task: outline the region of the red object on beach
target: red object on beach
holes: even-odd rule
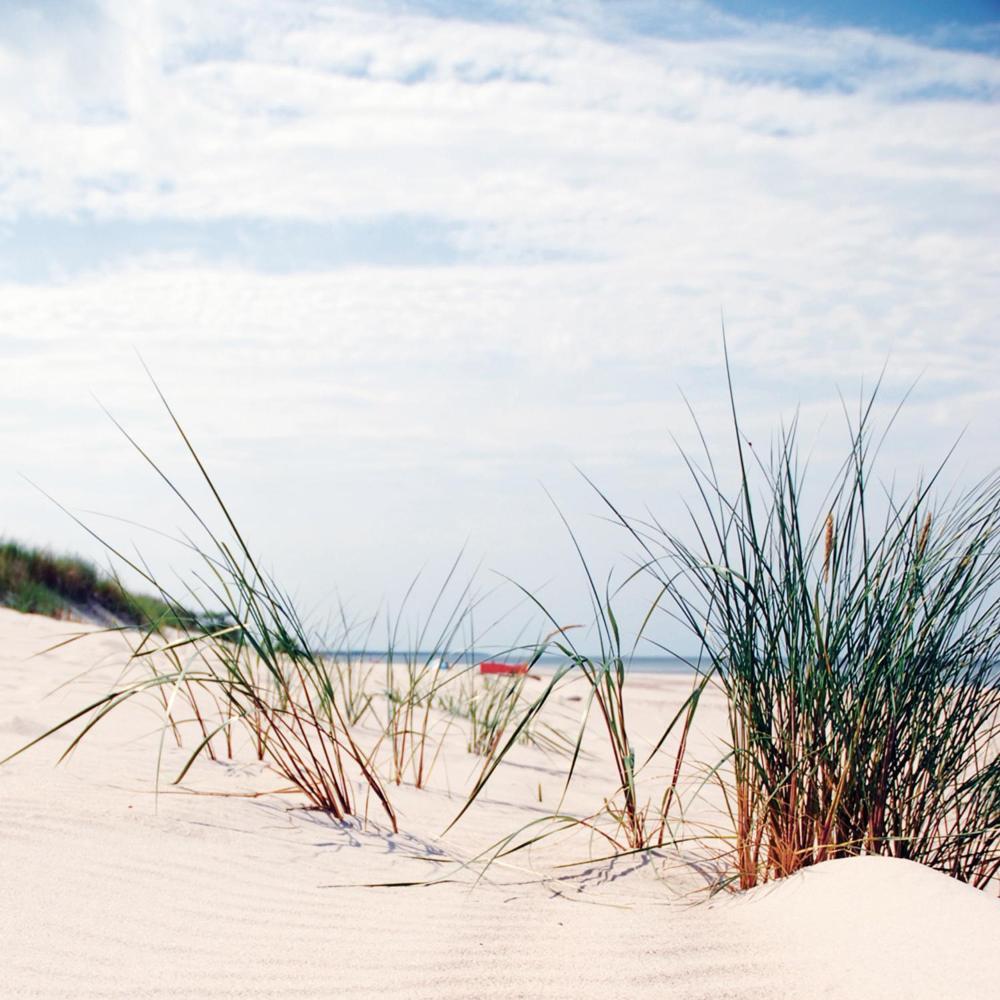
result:
[[[480,663],[479,674],[527,674],[530,666],[526,663],[514,664],[510,664],[498,661],[484,661]]]

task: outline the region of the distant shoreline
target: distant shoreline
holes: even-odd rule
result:
[[[497,659],[510,663],[527,662],[531,657],[499,652],[464,653],[450,655],[432,651],[396,651],[391,657],[398,666],[408,662],[415,662],[421,664],[432,663],[442,658],[453,667],[457,665],[464,667],[474,666],[486,660]],[[695,658],[690,661],[677,657],[637,656],[624,659],[627,673],[677,674],[692,675],[698,672],[692,664]],[[328,650],[321,650],[322,656],[343,660],[349,659],[374,666],[384,664],[391,658],[388,650]],[[550,672],[567,663],[565,656],[544,655],[534,664],[533,669]],[[597,662],[601,659],[599,653],[588,654]]]

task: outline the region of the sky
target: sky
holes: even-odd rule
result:
[[[735,474],[722,348],[723,321],[746,435],[765,444],[798,412],[815,482],[824,483],[844,451],[842,397],[854,401],[884,372],[879,420],[911,393],[882,453],[883,475],[911,483],[959,440],[948,481],[966,485],[995,467],[1000,361],[997,324],[1000,265],[1000,7],[991,2],[906,3],[492,2],[80,2],[4,0],[0,36],[0,534],[96,558],[101,548],[32,483],[168,577],[191,570],[185,549],[131,522],[172,534],[190,527],[180,506],[107,418],[105,406],[201,505],[207,499],[142,366],[148,365],[211,470],[253,549],[308,613],[321,617],[341,599],[356,614],[398,605],[410,579],[423,572],[413,608],[426,607],[457,553],[491,596],[481,617],[518,604],[508,577],[540,596],[561,623],[587,618],[585,583],[559,511],[570,521],[598,575],[628,573],[635,547],[607,521],[581,470],[626,511],[682,527],[692,488],[677,448],[697,447],[688,400],[728,483]],[[495,633],[502,642],[531,618],[523,603]],[[644,612],[642,589],[619,599],[633,619]],[[665,622],[659,637],[678,649],[686,639]]]

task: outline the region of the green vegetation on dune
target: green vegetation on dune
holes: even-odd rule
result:
[[[943,464],[908,489],[876,468],[881,435],[873,425],[877,389],[848,421],[847,453],[839,471],[815,504],[806,503],[806,463],[800,456],[797,421],[780,433],[767,457],[757,458],[743,432],[730,396],[739,478],[727,491],[706,444],[704,457],[685,456],[700,502],[689,505],[692,528],[616,516],[641,548],[640,564],[661,584],[660,610],[686,625],[700,648],[705,670],[727,698],[730,730],[726,767],[718,770],[733,827],[730,881],[744,889],[827,859],[878,853],[919,861],[982,888],[995,884],[1000,871],[1000,691],[1000,478],[996,473],[961,493],[940,489]]]
[[[120,582],[83,559],[69,556],[58,556],[46,550],[8,541],[0,543],[0,604],[25,613],[35,613],[58,617],[106,617],[126,625],[182,627],[193,623],[195,616],[156,597],[130,592]]]

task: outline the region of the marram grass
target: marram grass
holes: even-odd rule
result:
[[[193,517],[204,541],[186,543],[203,562],[197,588],[189,586],[185,601],[197,604],[220,626],[210,632],[181,613],[181,603],[149,571],[105,542],[111,554],[146,580],[173,611],[171,634],[154,623],[137,642],[123,679],[105,696],[66,719],[20,751],[81,720],[83,725],[71,742],[64,757],[102,720],[133,698],[152,694],[163,707],[165,737],[169,730],[179,738],[178,712],[186,703],[198,727],[199,738],[176,780],[180,781],[200,754],[215,755],[215,744],[222,739],[231,748],[233,728],[244,729],[258,756],[314,806],[340,819],[360,813],[355,793],[358,782],[381,805],[392,827],[397,825],[394,811],[366,752],[357,744],[342,705],[344,690],[335,665],[318,651],[287,595],[259,567],[199,456],[164,398],[159,396],[215,502],[227,536],[214,529],[130,435],[123,433]],[[214,607],[209,612],[202,594],[207,593]]]
[[[911,858],[983,888],[1000,873],[1000,477],[988,478],[961,496],[935,496],[939,474],[907,490],[884,486],[876,476],[871,398],[850,427],[848,454],[839,474],[820,503],[808,509],[794,423],[764,460],[758,461],[733,414],[740,479],[734,492],[722,488],[710,454],[701,465],[687,459],[700,503],[692,507],[692,531],[619,517],[644,549],[644,564],[663,584],[662,609],[687,625],[728,699],[731,757],[717,773],[726,793],[733,836],[731,879],[743,889],[830,858],[869,853]]]

